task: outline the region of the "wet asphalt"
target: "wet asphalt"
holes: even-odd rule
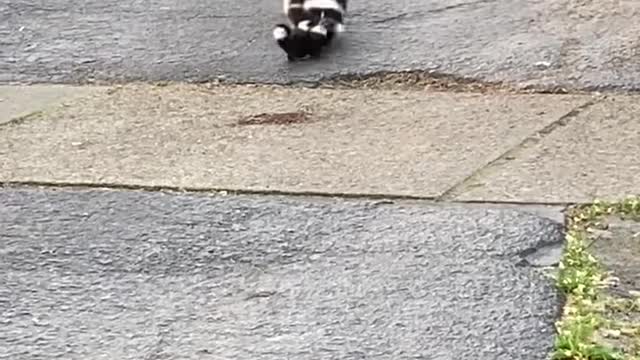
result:
[[[549,219],[513,210],[410,204],[380,204],[364,201],[289,199],[280,197],[224,196],[88,190],[4,189],[0,194],[0,358],[16,360],[61,359],[485,359],[525,360],[546,359],[553,342],[553,327],[561,302],[550,281],[528,259],[540,249],[558,247],[562,241],[562,225]]]
[[[640,82],[640,58],[637,54],[640,6],[631,2],[571,0],[515,0],[509,1],[475,0],[350,0],[345,37],[319,60],[290,64],[271,38],[271,28],[283,19],[280,0],[238,0],[232,1],[180,0],[0,0],[0,82],[54,82],[65,83],[143,81],[204,81],[223,78],[230,81],[275,83],[306,82],[343,75],[366,75],[378,72],[411,70],[430,71],[486,81],[504,81],[519,85],[536,85],[545,87],[610,88],[637,89]]]

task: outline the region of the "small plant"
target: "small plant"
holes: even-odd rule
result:
[[[571,210],[568,219],[567,240],[564,255],[560,263],[556,279],[557,287],[567,296],[563,317],[557,324],[557,334],[554,346],[555,350],[553,356],[553,360],[610,360],[639,359],[636,357],[627,357],[620,351],[599,342],[596,335],[598,331],[610,325],[603,315],[608,303],[601,291],[606,285],[607,276],[597,259],[588,252],[588,233],[594,229],[602,227],[606,216],[614,215],[636,219],[640,219],[640,197],[630,197],[618,203],[610,203],[597,201],[590,205],[577,207]]]
[[[567,236],[567,240],[564,257],[559,265],[559,272],[557,280],[557,286],[566,294],[570,294],[585,299],[593,299],[596,295],[596,289],[603,281],[603,274],[598,262],[587,250],[581,234],[573,232],[569,232]]]

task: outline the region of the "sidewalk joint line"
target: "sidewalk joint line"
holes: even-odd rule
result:
[[[520,151],[540,142],[559,128],[567,126],[573,120],[585,110],[602,101],[605,97],[599,96],[576,107],[541,129],[535,131],[513,147],[504,152],[484,165],[476,169],[469,175],[460,181],[456,183],[437,197],[436,201],[450,201],[464,191],[467,184],[483,176],[486,171],[492,168],[499,166],[501,162],[508,158],[515,158]]]
[[[11,126],[19,125],[31,120],[43,114],[43,110],[37,110],[21,115],[17,116],[5,122],[1,123],[0,124],[0,130],[7,128]]]
[[[225,193],[231,196],[245,195],[268,196],[285,196],[297,198],[307,197],[328,198],[334,198],[348,200],[366,200],[377,201],[382,204],[397,201],[418,201],[430,204],[443,204],[437,197],[405,195],[365,193],[338,193],[306,191],[266,190],[199,187],[185,187],[171,186],[104,183],[61,182],[39,181],[2,181],[0,185],[0,190],[10,188],[37,188],[91,190],[137,191],[197,194],[213,194]],[[582,205],[582,203],[562,202],[541,202],[489,200],[450,200],[448,204],[489,205],[541,206],[563,207],[577,205]]]

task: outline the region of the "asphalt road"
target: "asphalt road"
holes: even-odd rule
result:
[[[0,82],[63,82],[155,80],[202,81],[221,77],[229,80],[280,83],[296,81],[314,81],[329,76],[404,70],[427,70],[484,80],[552,86],[637,89],[640,79],[639,32],[640,2],[611,0],[513,0],[507,1],[485,0],[351,0],[346,37],[321,60],[290,65],[270,37],[273,24],[283,20],[280,0],[237,0],[231,1],[183,0],[0,0]]]
[[[553,324],[560,302],[549,281],[523,259],[545,246],[557,246],[562,240],[561,225],[550,220],[512,210],[406,205],[383,205],[363,202],[294,200],[271,198],[168,194],[139,192],[2,189],[0,197],[0,359],[22,360],[53,359],[350,359],[545,359],[553,340]]]

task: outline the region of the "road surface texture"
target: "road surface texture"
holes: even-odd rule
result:
[[[4,188],[0,193],[0,320],[2,324],[0,358],[13,360],[62,359],[402,359],[544,359],[551,349],[559,300],[550,281],[532,263],[537,251],[559,246],[563,238],[561,225],[548,219],[512,210],[303,199],[265,198],[112,191],[72,191]]]
[[[639,31],[640,2],[633,0],[519,0],[506,1],[486,0],[351,0],[346,35],[324,58],[317,61],[289,64],[270,36],[272,27],[283,20],[280,0],[247,0],[225,1],[191,0],[0,0],[0,82],[64,82],[150,80],[178,80],[199,81],[222,77],[235,81],[255,81],[285,83],[295,81],[315,81],[321,78],[349,74],[368,74],[381,71],[423,70],[490,81],[504,81],[520,85],[637,89],[640,81]]]

